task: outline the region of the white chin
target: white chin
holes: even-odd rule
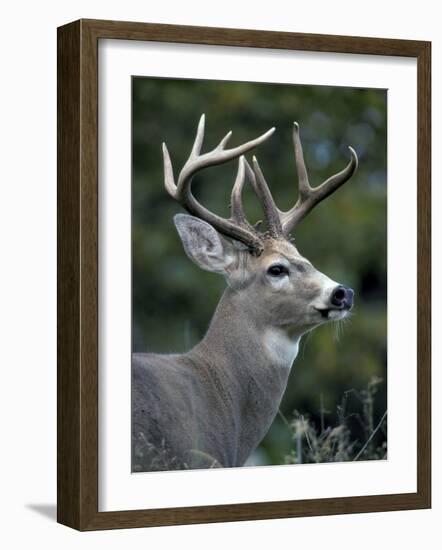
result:
[[[348,316],[349,311],[347,310],[330,310],[328,313],[328,320],[339,320],[343,319]]]

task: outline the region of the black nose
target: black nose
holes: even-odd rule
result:
[[[341,285],[333,290],[331,297],[331,302],[334,306],[346,308],[351,308],[353,304],[354,292],[351,288],[347,288]]]

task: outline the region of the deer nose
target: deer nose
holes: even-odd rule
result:
[[[353,289],[349,288],[340,285],[334,289],[331,296],[331,302],[334,306],[346,308],[350,309],[353,305],[354,292]]]

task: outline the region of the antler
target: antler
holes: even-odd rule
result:
[[[244,182],[246,165],[248,174],[252,171],[242,155],[267,139],[273,134],[274,128],[257,138],[232,149],[226,149],[225,147],[233,132],[228,133],[212,151],[201,155],[201,149],[204,137],[205,118],[204,113],[200,119],[195,140],[189,157],[179,175],[177,185],[175,183],[170,156],[165,143],[163,143],[163,150],[165,181],[165,187],[168,193],[176,200],[190,213],[209,223],[220,232],[225,235],[246,244],[253,253],[259,255],[263,249],[263,235],[256,231],[253,226],[248,223],[245,217],[242,205],[241,194]],[[231,217],[227,219],[219,216],[208,210],[196,200],[191,191],[191,182],[194,175],[203,168],[222,164],[239,156],[238,170],[231,197]],[[254,190],[260,187],[255,185]]]
[[[175,183],[171,161],[165,142],[163,145],[163,153],[166,191],[190,213],[209,223],[221,233],[247,245],[252,253],[258,255],[263,251],[265,235],[275,238],[287,238],[290,233],[315,206],[351,178],[358,166],[358,158],[353,148],[349,147],[351,159],[348,165],[341,171],[329,178],[317,187],[310,187],[300,139],[298,122],[294,123],[293,136],[296,166],[298,178],[298,201],[289,211],[285,212],[278,209],[256,158],[253,156],[253,170],[242,155],[267,139],[274,133],[274,127],[259,137],[232,149],[225,148],[233,132],[228,133],[212,151],[201,155],[201,149],[204,137],[205,118],[204,113],[200,119],[195,140],[189,157],[179,175],[177,185]],[[238,157],[238,170],[231,196],[231,218],[223,218],[208,210],[196,200],[191,191],[191,180],[200,169],[225,163]],[[267,234],[261,233],[246,220],[241,197],[246,174],[263,207],[267,228]]]
[[[263,207],[265,219],[269,236],[276,238],[283,236],[283,231],[280,218],[281,212],[277,207],[271,194],[270,190],[258,163],[257,158],[253,155],[253,171],[247,161],[245,161],[248,178],[255,192]]]
[[[297,202],[289,211],[285,212],[279,211],[283,232],[287,236],[316,205],[338,189],[342,185],[351,178],[357,169],[358,165],[358,158],[356,153],[353,148],[349,146],[349,150],[351,155],[351,159],[349,163],[343,170],[332,176],[318,186],[314,187],[310,186],[306,169],[299,132],[299,126],[297,122],[294,122],[293,137],[296,164],[298,179],[298,192],[299,196]]]

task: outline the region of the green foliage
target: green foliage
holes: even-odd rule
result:
[[[293,410],[309,411],[313,422],[318,422],[318,399],[322,394],[325,406],[332,411],[348,388],[365,386],[374,375],[386,379],[386,261],[386,90],[337,87],[144,78],[133,78],[133,351],[178,352],[187,350],[202,338],[224,287],[222,277],[198,269],[186,258],[172,222],[172,216],[182,209],[164,191],[161,143],[167,141],[176,176],[189,154],[200,115],[206,113],[205,151],[213,147],[228,130],[233,129],[232,146],[253,138],[275,125],[278,131],[256,153],[277,202],[282,209],[288,209],[296,199],[296,178],[291,132],[293,120],[299,121],[305,157],[312,185],[316,185],[344,166],[349,158],[347,146],[351,144],[358,153],[360,164],[357,174],[334,195],[316,208],[301,225],[296,235],[296,247],[319,269],[334,279],[355,289],[356,299],[355,312],[338,339],[332,326],[321,327],[303,340],[281,408],[283,415],[290,415]],[[203,171],[194,181],[194,193],[202,203],[219,214],[227,216],[230,193],[236,171],[236,162]],[[292,441],[281,418],[277,418],[259,449],[262,463],[277,464],[291,449]],[[246,187],[244,201],[250,222],[259,220],[262,214],[253,193]],[[383,385],[374,406],[374,417],[380,417],[386,408],[386,389]],[[364,429],[354,426],[354,437],[363,439]]]

